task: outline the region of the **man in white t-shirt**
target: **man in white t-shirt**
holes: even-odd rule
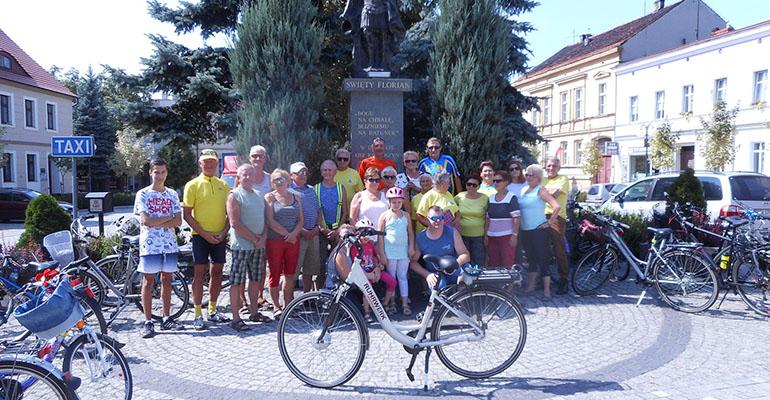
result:
[[[152,320],[152,310],[153,290],[156,275],[160,272],[161,284],[162,314],[161,329],[165,330],[178,328],[177,323],[170,317],[171,287],[172,274],[178,270],[177,264],[178,248],[174,228],[180,226],[182,222],[182,208],[176,191],[166,188],[164,184],[168,173],[166,162],[161,159],[155,159],[150,162],[149,173],[152,179],[152,184],[138,191],[135,198],[134,213],[138,215],[140,220],[140,260],[137,270],[145,275],[141,289],[142,303],[145,319],[141,332],[143,339],[154,336],[154,326]]]

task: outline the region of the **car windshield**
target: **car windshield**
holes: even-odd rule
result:
[[[770,177],[759,175],[737,175],[729,178],[733,200],[757,201],[770,200]]]
[[[612,189],[610,194],[614,194],[619,192],[627,186],[626,184],[615,184]]]
[[[32,199],[36,198],[41,195],[41,193],[34,191],[30,190],[25,192],[26,196]]]
[[[587,193],[589,195],[594,195],[598,194],[599,190],[599,186],[595,185],[592,185],[589,189]]]

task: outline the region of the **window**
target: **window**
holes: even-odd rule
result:
[[[582,141],[578,140],[576,140],[573,145],[574,149],[574,164],[581,164],[582,160]]]
[[[539,118],[538,111],[537,109],[533,109],[532,112],[532,124],[536,126],[540,125],[539,124]]]
[[[56,131],[57,115],[57,108],[56,104],[50,103],[46,103],[46,109],[47,129],[52,131]]]
[[[721,182],[719,178],[709,177],[698,177],[703,187],[705,200],[709,201],[714,200],[723,200],[723,194],[722,189]]]
[[[765,169],[765,142],[756,142],[752,144],[752,168],[753,172],[764,173]]]
[[[675,178],[659,178],[656,183],[650,200],[653,201],[666,201],[665,193],[670,191],[670,189],[674,182]]]
[[[568,142],[566,141],[562,141],[560,147],[561,152],[559,157],[561,165],[567,165],[568,163]]]
[[[606,92],[606,83],[602,83],[598,85],[598,115],[601,116],[605,114]]]
[[[26,154],[27,176],[27,182],[37,182],[37,154]]]
[[[635,184],[631,186],[623,192],[623,198],[625,202],[634,201],[646,201],[648,198],[652,188],[654,181],[653,179],[648,179],[646,180],[640,181]]]
[[[12,125],[11,118],[12,113],[11,110],[11,100],[10,96],[0,94],[0,124],[7,125]]]
[[[665,110],[664,112],[665,104],[665,91],[659,91],[655,93],[655,119],[661,119],[665,118]]]
[[[578,88],[574,90],[574,97],[575,95],[574,103],[575,101],[574,108],[575,106],[574,113],[574,117],[576,120],[582,118],[582,108],[583,98],[582,93],[583,95],[583,90],[582,88]]]
[[[5,55],[0,55],[0,67],[7,69],[11,69],[12,64],[11,61],[10,57],[9,57]]]
[[[2,167],[2,174],[3,182],[15,182],[14,175],[15,175],[13,169],[14,166],[13,153],[3,153],[2,160],[2,164],[0,164]]]
[[[638,116],[638,96],[634,96],[630,97],[630,121],[633,122],[638,121],[639,117]]]
[[[733,199],[741,201],[767,201],[770,197],[770,178],[766,176],[748,175],[737,175],[729,178]]]
[[[24,100],[25,112],[25,127],[30,128],[36,128],[35,113],[36,106],[34,100],[26,99]]]
[[[721,102],[726,102],[726,88],[727,78],[721,78],[715,80],[714,89],[714,104]]]
[[[764,70],[762,71],[758,71],[754,73],[754,78],[753,99],[752,103],[754,104],[766,101],[767,78],[768,74],[768,70]]]
[[[683,90],[682,113],[693,113],[694,97],[694,85],[687,85],[683,86]]]
[[[568,92],[562,92],[561,95],[561,109],[560,122],[564,122],[567,121],[568,117]]]
[[[542,110],[543,114],[543,125],[549,125],[550,123],[550,98],[544,98],[543,101],[543,106]]]

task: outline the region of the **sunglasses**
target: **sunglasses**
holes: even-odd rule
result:
[[[411,160],[404,160],[405,165],[406,164],[413,163],[417,163],[417,160],[413,160],[409,159]]]
[[[379,178],[368,178],[367,181],[371,183],[378,183],[382,180]]]
[[[508,170],[511,171],[518,171],[522,169],[519,167],[512,167]]]
[[[432,221],[441,221],[445,220],[445,216],[441,215],[439,215],[435,216],[429,217],[429,220]]]
[[[440,149],[442,147],[440,146],[427,146],[427,149],[432,150]]]
[[[259,159],[264,159],[266,156],[262,154],[252,154],[251,153],[250,158]]]
[[[298,172],[294,172],[293,174],[301,176],[305,176],[307,175],[307,171],[308,170],[304,169]]]
[[[493,183],[497,184],[498,183],[504,182],[504,180],[502,179],[493,179]]]
[[[343,157],[337,157],[337,161],[349,161],[349,158]]]
[[[466,185],[468,187],[478,187],[479,185],[478,183],[472,182],[467,182]]]
[[[533,174],[524,174],[525,177],[535,177],[535,175]]]
[[[278,178],[276,178],[272,180],[272,183],[276,185],[282,185],[286,183],[286,179],[282,177]]]
[[[381,177],[388,180],[395,179],[396,179],[396,176],[392,175],[384,175]]]

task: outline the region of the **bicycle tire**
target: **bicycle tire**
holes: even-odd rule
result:
[[[171,302],[170,317],[176,320],[184,314],[189,306],[190,298],[190,293],[189,288],[183,275],[179,271],[172,273],[171,292]],[[126,295],[141,294],[141,287],[144,274],[138,271],[134,271],[128,279],[126,289]],[[159,303],[161,308],[157,308],[153,305],[152,316],[154,320],[162,320],[162,301],[160,299],[160,273],[155,274],[155,281],[153,289],[153,303]],[[141,312],[145,312],[144,311],[140,295],[132,300]]]
[[[495,288],[485,287],[475,287],[471,289],[459,291],[447,300],[451,306],[473,318],[482,326],[483,334],[479,341],[435,346],[435,351],[442,363],[450,370],[459,375],[473,379],[487,378],[503,372],[515,362],[523,350],[526,342],[527,329],[523,311],[518,303],[509,293]],[[431,329],[431,340],[438,341],[456,335],[472,334],[471,327],[447,307],[442,307],[433,321]],[[495,317],[499,317],[500,323],[495,323],[494,332],[490,328]],[[466,361],[478,364],[473,367],[465,365]],[[475,347],[477,352],[469,351],[469,347]],[[483,363],[491,366],[478,368]],[[487,311],[491,314],[485,319]],[[501,322],[512,322],[505,325]]]
[[[652,279],[657,290],[664,302],[676,310],[689,313],[695,313],[703,311],[711,307],[718,299],[719,287],[714,269],[713,263],[710,258],[697,251],[681,249],[673,249],[662,254],[660,258],[654,258],[652,269]]]
[[[55,399],[66,400],[77,399],[71,389],[69,389],[63,380],[53,373],[53,365],[48,369],[38,364],[18,359],[19,358],[12,358],[10,359],[0,359],[0,399],[9,400],[20,400],[26,398],[31,398],[44,400],[49,399]],[[30,377],[36,380],[32,385],[27,388],[23,388],[22,382],[27,381]],[[13,377],[20,377],[24,376],[26,377],[14,379]]]
[[[133,380],[129,364],[125,357],[114,340],[108,336],[96,333],[96,335],[104,351],[110,353],[105,359],[110,365],[108,369],[98,371],[98,376],[89,372],[90,366],[98,366],[99,360],[92,357],[97,356],[95,347],[87,347],[93,344],[92,339],[88,334],[82,334],[70,343],[64,355],[62,370],[65,373],[71,372],[75,376],[81,379],[81,384],[78,390],[78,395],[81,400],[94,399],[114,399],[131,400],[133,390]],[[79,369],[74,361],[83,360],[87,357],[89,361],[85,362],[84,370]],[[109,396],[111,388],[120,393],[114,397]]]
[[[127,264],[125,261],[125,257],[119,254],[113,254],[99,260],[94,264],[116,285],[125,284]]]
[[[576,294],[583,296],[591,295],[601,288],[614,272],[617,268],[618,260],[618,253],[611,247],[604,246],[596,248],[585,255],[571,272],[572,276],[571,285]]]
[[[281,356],[284,362],[293,375],[309,386],[323,388],[331,388],[345,383],[355,376],[363,363],[368,343],[368,337],[365,331],[366,326],[357,309],[349,300],[342,298],[338,304],[337,310],[322,342],[318,344],[316,340],[334,304],[334,296],[325,292],[311,292],[296,298],[285,308],[278,324],[278,343]],[[329,362],[329,357],[332,352],[337,352],[336,360]],[[309,371],[315,367],[319,371]]]
[[[770,274],[767,269],[763,269],[762,266],[756,265],[751,259],[751,262],[734,262],[731,264],[732,274],[732,280],[738,293],[747,306],[751,308],[756,313],[765,317],[770,317],[770,278]]]
[[[83,319],[87,325],[93,325],[94,319],[98,328],[98,332],[105,335],[108,333],[108,325],[105,319],[102,311],[98,303],[94,298],[88,297],[84,297],[80,300],[85,312]]]

